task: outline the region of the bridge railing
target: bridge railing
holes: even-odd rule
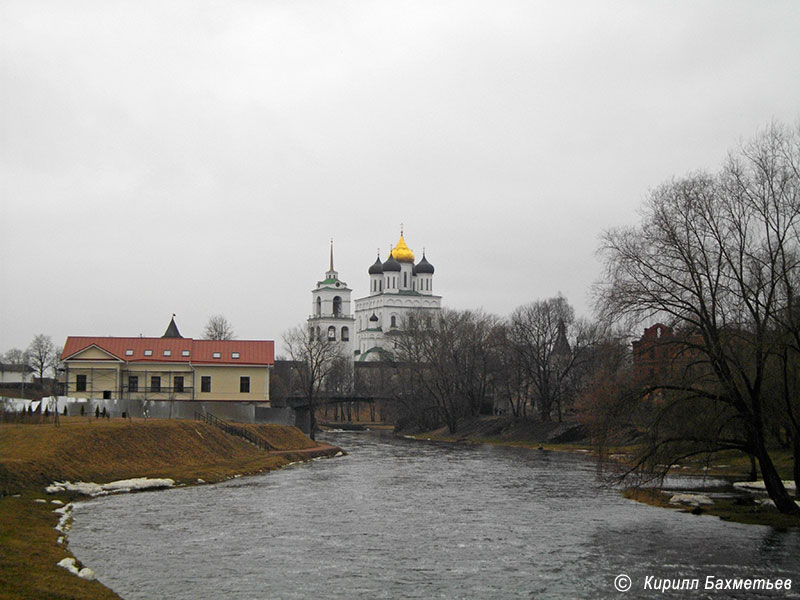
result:
[[[194,415],[196,420],[200,420],[217,427],[229,434],[240,437],[246,440],[260,448],[268,452],[274,449],[267,441],[245,428],[237,426],[217,417],[209,412],[201,413],[195,410]]]

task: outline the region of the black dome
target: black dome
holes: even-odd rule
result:
[[[370,266],[368,271],[370,275],[377,274],[383,274],[383,267],[379,257],[379,255],[374,264]]]
[[[416,266],[416,274],[434,274],[434,269],[433,265],[428,262],[424,254],[419,263]]]
[[[389,271],[393,272],[397,272],[401,271],[401,267],[399,262],[394,259],[393,255],[390,254],[390,256],[387,261],[383,263],[382,268],[384,272]]]

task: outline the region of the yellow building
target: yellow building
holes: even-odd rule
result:
[[[274,342],[250,340],[199,340],[181,337],[173,320],[164,336],[160,338],[128,337],[68,337],[61,358],[64,365],[64,395],[76,398],[116,400],[240,402],[257,403],[269,403],[269,384],[270,370],[274,364]]]

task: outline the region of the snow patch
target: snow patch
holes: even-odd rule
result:
[[[58,531],[65,534],[70,528],[70,524],[72,504],[71,503],[61,508],[57,509],[52,512],[62,515],[58,523],[55,528]]]
[[[38,498],[33,500],[35,501],[33,502],[40,503],[47,503],[47,500]]]
[[[733,486],[738,489],[754,492],[766,493],[766,488],[765,483],[762,479],[757,481],[750,481],[734,482]],[[795,482],[788,480],[784,480],[783,484],[788,493],[794,493],[796,489]]]
[[[155,489],[172,488],[175,484],[174,480],[167,478],[160,479],[156,478],[134,478],[130,479],[113,481],[105,484],[99,484],[91,482],[55,482],[51,485],[45,488],[46,493],[75,492],[93,497],[103,495]]]
[[[694,506],[696,507],[702,505],[713,505],[713,500],[706,495],[698,494],[680,493],[682,494],[676,494],[671,497],[669,501],[670,504],[676,504]]]
[[[57,563],[57,565],[68,570],[69,572],[82,578],[91,581],[95,579],[95,574],[93,570],[87,567],[78,569],[76,565],[76,559],[71,557],[63,559]]]
[[[759,506],[763,507],[767,507],[776,508],[776,506],[773,500],[769,498],[764,498],[766,499],[762,499],[758,500],[758,502]],[[800,506],[800,501],[795,501],[795,503],[799,508]]]
[[[70,572],[78,576],[79,571],[76,566],[76,559],[71,557],[63,559],[57,563],[57,565],[68,570]]]

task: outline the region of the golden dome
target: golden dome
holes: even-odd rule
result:
[[[397,244],[391,252],[390,255],[394,257],[399,262],[414,263],[414,255],[405,242],[402,234]]]

